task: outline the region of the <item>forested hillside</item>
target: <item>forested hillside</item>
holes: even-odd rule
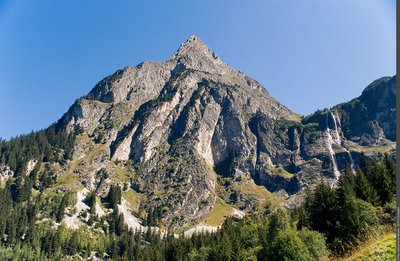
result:
[[[106,203],[113,211],[108,215],[100,218],[96,213],[96,203],[98,199],[95,194],[88,195],[86,200],[91,209],[81,214],[87,216],[86,226],[76,230],[69,229],[59,223],[66,208],[73,206],[76,199],[74,193],[66,193],[58,195],[46,195],[43,190],[49,183],[43,184],[38,176],[32,175],[27,176],[23,175],[10,179],[0,191],[0,235],[1,241],[0,260],[58,260],[68,257],[88,258],[93,257],[116,260],[325,260],[348,254],[369,237],[378,235],[394,229],[395,219],[395,166],[388,154],[384,156],[384,161],[372,162],[364,158],[360,167],[354,175],[349,167],[346,174],[340,179],[338,187],[334,188],[323,182],[310,192],[301,206],[292,211],[279,208],[267,207],[263,213],[246,217],[242,219],[228,218],[216,233],[194,234],[191,238],[170,230],[166,233],[162,233],[155,229],[135,233],[125,225],[123,216],[116,207],[121,199],[121,189],[115,186],[111,189]],[[18,143],[18,139],[30,139],[24,136],[12,141]]]

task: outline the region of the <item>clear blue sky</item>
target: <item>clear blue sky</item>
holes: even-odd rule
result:
[[[7,138],[43,128],[60,118],[77,98],[85,94],[102,78],[127,65],[135,65],[145,60],[166,60],[189,35],[196,34],[229,65],[246,73],[263,84],[271,95],[297,113],[305,114],[349,100],[359,95],[365,86],[378,77],[395,75],[395,0],[357,0],[229,1],[211,0],[193,1],[181,0],[177,1],[79,0],[62,0],[14,1],[0,0],[0,137]]]

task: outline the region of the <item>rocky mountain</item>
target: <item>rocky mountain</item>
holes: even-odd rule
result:
[[[192,36],[165,62],[145,62],[133,67],[126,67],[103,79],[85,96],[77,100],[56,124],[57,129],[77,134],[72,157],[63,164],[55,163],[47,166],[56,176],[57,182],[47,192],[76,191],[78,196],[79,210],[84,211],[83,197],[91,191],[104,200],[113,184],[122,187],[122,201],[119,207],[129,225],[134,228],[144,228],[142,221],[157,212],[158,226],[186,230],[214,228],[228,215],[243,216],[246,212],[264,211],[266,207],[281,204],[290,205],[300,197],[304,189],[324,180],[334,184],[345,171],[346,166],[353,170],[359,162],[362,154],[372,157],[378,156],[395,148],[395,77],[385,77],[374,82],[365,89],[361,96],[349,102],[306,116],[297,115],[273,98],[260,83],[241,72],[236,71],[226,64],[196,36]],[[82,221],[69,217],[64,221],[71,226],[78,226]],[[100,202],[97,208],[100,216],[107,212],[107,207]]]
[[[300,130],[306,136],[311,134],[310,139],[306,138],[305,143],[310,142],[304,149],[303,158],[310,156],[318,159],[322,161],[321,169],[323,176],[327,177],[333,174],[336,178],[344,172],[346,165],[350,167],[354,173],[355,168],[360,162],[362,155],[373,158],[381,156],[384,153],[395,154],[395,142],[396,138],[395,133],[396,124],[395,115],[395,100],[396,76],[381,78],[368,85],[360,96],[350,101],[335,106],[328,110],[318,111],[311,115],[302,118],[301,122],[303,126]],[[303,127],[313,125],[313,129],[311,132]],[[311,180],[310,176],[307,180]]]
[[[336,108],[340,112],[340,116],[342,124],[343,135],[348,139],[364,146],[386,146],[389,141],[395,141],[396,137],[396,108],[395,92],[396,90],[396,77],[383,77],[373,82],[365,89],[360,97],[356,98],[349,102],[338,105]]]

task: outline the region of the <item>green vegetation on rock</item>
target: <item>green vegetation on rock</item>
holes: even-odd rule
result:
[[[231,206],[222,200],[221,198],[217,197],[216,201],[209,214],[208,214],[198,223],[208,226],[214,226],[214,227],[219,225],[228,217],[232,214],[233,210],[232,206]]]
[[[293,174],[287,171],[283,168],[280,166],[276,167],[271,171],[275,174],[278,175],[287,179],[291,179],[289,178],[293,177]]]

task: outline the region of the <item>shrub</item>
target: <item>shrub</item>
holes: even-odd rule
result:
[[[313,257],[309,250],[307,246],[294,230],[288,230],[278,234],[276,238],[267,249],[267,260],[277,260],[281,261],[283,260],[287,261],[291,260],[304,261],[313,260]]]
[[[289,215],[286,210],[280,209],[277,210],[277,211],[270,216],[270,221],[268,229],[268,238],[269,240],[273,240],[277,235],[280,231],[282,231],[287,230],[292,228],[291,220]]]
[[[300,237],[305,243],[307,247],[314,259],[315,260],[322,260],[329,255],[329,252],[326,246],[325,239],[323,235],[316,231],[312,231],[306,228],[302,228],[298,233]]]

